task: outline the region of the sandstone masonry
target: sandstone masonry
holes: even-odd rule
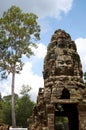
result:
[[[37,99],[37,103],[34,108],[33,111],[33,123],[31,127],[29,128],[32,130],[59,130],[56,123],[55,118],[58,117],[67,117],[68,119],[69,130],[86,130],[86,93],[84,87],[85,87],[84,84],[82,76],[83,76],[82,67],[79,55],[77,52],[77,50],[75,42],[71,39],[70,35],[63,30],[59,29],[60,30],[56,30],[52,36],[52,37],[47,49],[47,53],[44,60],[44,67],[43,72],[44,84],[44,88],[39,88],[38,96]]]

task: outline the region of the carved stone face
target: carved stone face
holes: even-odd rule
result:
[[[66,66],[71,67],[72,67],[73,63],[73,62],[70,56],[68,56],[62,55],[64,56],[60,55],[62,56],[58,55],[56,62],[56,67],[68,67]]]
[[[82,78],[82,72],[81,68],[82,69],[79,56],[77,52],[77,49],[74,41],[72,41],[70,35],[64,32],[65,31],[58,30],[56,31],[55,32],[53,36],[52,35],[51,41],[48,47],[48,52],[45,59],[44,70],[44,78],[46,74],[46,78],[47,77],[50,75],[54,75],[58,76],[62,75],[71,76],[81,76]]]
[[[57,56],[56,65],[56,71],[58,75],[62,75],[60,74],[67,75],[73,75],[73,62],[70,56],[64,56],[66,55],[62,56],[64,55],[59,55]]]
[[[68,50],[69,50],[66,45],[67,45],[65,40],[60,38],[58,38],[57,41],[57,46],[55,51],[56,57],[56,62],[55,60],[56,64],[56,71],[55,69],[56,72],[55,73],[59,75],[62,75],[60,74],[65,75],[73,75],[74,74],[73,71],[73,60],[71,56],[72,55],[68,55]]]

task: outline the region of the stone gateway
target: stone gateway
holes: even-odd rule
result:
[[[70,35],[63,30],[59,29],[60,30],[56,30],[52,36],[52,37],[47,49],[47,53],[44,60],[44,67],[43,72],[44,84],[44,88],[39,88],[38,96],[37,98],[37,102],[33,110],[33,122],[30,128],[30,130],[86,130],[86,93],[84,88],[85,88],[82,75],[83,77],[82,67],[79,55],[77,52],[77,50],[75,42],[71,39]],[[65,119],[65,123],[63,122]]]

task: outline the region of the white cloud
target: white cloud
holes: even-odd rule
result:
[[[38,75],[34,73],[32,69],[32,65],[31,62],[29,62],[25,63],[25,64],[22,71],[21,70],[21,74],[17,74],[15,80],[15,93],[20,94],[20,92],[22,85],[27,85],[31,86],[32,90],[30,91],[31,99],[35,101],[38,93],[39,87],[43,87],[43,77]],[[0,83],[0,91],[3,97],[4,96],[11,94],[11,75],[7,78],[9,79],[1,82]]]
[[[55,18],[59,19],[61,18],[61,14],[63,13],[66,14],[71,10],[73,3],[74,0],[7,0],[9,1],[4,0],[0,0],[0,15],[4,12],[2,11],[6,11],[10,6],[15,5],[21,8],[23,12],[30,12],[28,13],[32,12],[36,14],[37,14],[38,18],[39,18],[38,21],[41,27],[41,33],[46,33],[50,32],[51,28],[50,23],[48,22],[51,22],[47,20],[50,20],[45,18]]]
[[[38,0],[34,2],[34,0],[33,0],[29,3],[33,3],[32,6],[33,4],[33,8],[30,8],[32,12],[34,12],[40,17],[48,17],[46,16],[50,17],[54,17],[58,18],[61,14],[61,12],[67,13],[71,8],[72,6],[73,0],[40,0],[42,1]]]
[[[77,46],[77,50],[80,56],[83,68],[84,73],[86,70],[86,38],[79,38],[75,40],[75,42]]]
[[[16,93],[19,93],[20,90],[22,85],[24,84],[25,85],[30,85],[32,89],[31,91],[31,95],[32,99],[36,99],[36,98],[38,91],[39,87],[43,87],[43,77],[38,75],[33,72],[32,67],[32,63],[30,62],[29,62],[25,63],[25,64],[22,71],[20,75],[16,75],[16,79],[15,90]]]
[[[49,17],[54,17],[58,18],[61,14],[61,12],[68,13],[66,12],[70,11],[73,3],[73,0],[40,0],[42,1],[38,0],[30,0],[32,1],[28,0],[13,0],[5,2],[7,1],[5,0],[1,1],[0,2],[0,12],[1,12],[9,8],[9,6],[14,5],[20,6],[19,7],[23,10],[27,12],[30,11],[28,12],[33,12],[37,14],[38,16],[43,18],[48,16]]]
[[[47,51],[47,47],[43,44],[41,43],[37,45],[39,47],[36,49],[33,48],[34,53],[37,58],[42,59],[45,57]]]
[[[21,70],[21,74],[17,74],[15,80],[15,93],[19,94],[21,89],[21,87],[23,84],[26,85],[30,85],[32,89],[30,93],[31,95],[31,99],[35,101],[38,93],[39,87],[44,87],[44,84],[43,77],[38,75],[37,73],[34,73],[32,67],[33,69],[35,65],[33,61],[34,60],[43,60],[44,57],[46,53],[46,46],[41,43],[37,45],[39,46],[38,47],[36,51],[35,49],[35,54],[34,58],[31,58],[30,61],[25,60],[26,62],[24,66],[22,72]],[[11,94],[11,74],[8,79],[9,80],[3,80],[3,82],[0,82],[0,91],[3,97],[4,96]],[[36,61],[36,66],[38,66],[39,62],[37,63]],[[37,68],[39,72],[39,70],[41,68]]]

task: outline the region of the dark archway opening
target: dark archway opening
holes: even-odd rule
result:
[[[55,111],[55,119],[58,117],[58,118],[62,118],[62,120],[66,118],[68,121],[66,122],[67,124],[66,123],[67,127],[66,130],[79,130],[79,126],[78,115],[77,104],[61,104],[62,110],[63,111],[57,110],[59,111]],[[57,124],[57,120],[55,120],[55,126],[55,130],[59,130],[56,128],[58,127]],[[65,126],[64,128],[59,129],[61,130],[65,130]]]
[[[62,94],[60,98],[61,99],[70,99],[70,94],[68,89],[66,88],[64,88],[62,92]]]
[[[70,103],[69,101],[69,103],[65,101],[65,99],[70,99],[70,94],[68,89],[66,88],[64,88],[62,92],[62,94],[60,98],[60,99],[64,100],[64,101],[63,105],[62,103],[56,104],[55,105],[56,109],[55,114],[55,130],[58,130],[57,126],[58,128],[57,123],[58,125],[57,120],[57,119],[62,118],[62,120],[67,119],[68,120],[66,125],[67,125],[65,129],[65,127],[61,127],[60,130],[79,130],[79,125],[78,114],[77,103]]]

